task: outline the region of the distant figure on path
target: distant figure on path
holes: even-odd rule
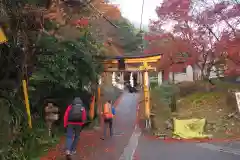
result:
[[[86,111],[86,110],[80,97],[76,97],[75,99],[74,97],[73,103],[67,107],[67,108],[64,115],[64,127],[67,128],[66,139],[66,155],[68,156],[72,155],[76,153],[76,149],[79,138],[84,124],[87,118]]]
[[[102,114],[104,121],[104,131],[103,135],[104,134],[102,139],[104,140],[106,137],[107,131],[108,126],[109,128],[111,138],[113,135],[113,118],[116,113],[115,110],[114,105],[113,107],[112,102],[113,101],[109,100],[104,104],[104,106]]]

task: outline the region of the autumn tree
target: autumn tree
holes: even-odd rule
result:
[[[182,72],[188,65],[192,65],[196,62],[197,58],[197,56],[195,48],[190,45],[189,46],[190,41],[182,39],[181,37],[173,36],[172,34],[168,33],[166,34],[161,34],[157,36],[155,35],[145,35],[145,40],[149,41],[148,47],[145,51],[144,50],[145,54],[154,53],[162,53],[162,56],[160,61],[157,66],[158,66],[158,69],[163,70],[164,70],[164,79],[168,79],[169,73],[170,72]],[[174,80],[174,73],[172,79]]]
[[[152,21],[149,27],[151,32],[155,34],[149,39],[153,41],[163,41],[159,38],[155,38],[159,35],[163,35],[167,33],[171,33],[174,37],[181,38],[181,41],[185,41],[189,47],[184,48],[193,48],[187,52],[192,52],[197,58],[196,64],[200,67],[204,76],[208,78],[212,66],[221,66],[218,64],[224,64],[228,71],[231,70],[235,70],[231,64],[235,64],[235,67],[239,66],[239,62],[235,60],[239,55],[239,53],[236,46],[238,37],[239,15],[239,3],[234,3],[234,1],[223,1],[219,2],[209,1],[201,1],[179,0],[169,0],[171,1],[164,0],[160,6],[156,8],[156,12],[158,16],[158,20]],[[177,50],[173,43],[171,48],[172,48],[171,52]],[[170,52],[165,52],[162,54],[169,54]],[[158,52],[162,53],[162,50],[159,49]],[[224,49],[219,46],[225,46]],[[147,53],[151,52],[151,48],[149,52]]]
[[[104,53],[102,52],[103,44],[97,41],[92,34],[89,23],[85,23],[88,18],[92,12],[86,5],[81,6],[77,9],[68,5],[66,1],[54,0],[24,0],[18,1],[14,0],[0,1],[0,26],[4,31],[8,39],[6,43],[0,44],[0,51],[1,55],[0,60],[0,127],[3,128],[0,132],[0,142],[1,158],[6,159],[33,159],[42,147],[42,141],[46,142],[49,147],[49,142],[46,141],[45,132],[47,132],[43,126],[44,120],[42,109],[46,99],[50,97],[55,100],[60,109],[65,107],[70,99],[75,95],[79,95],[89,84],[96,83],[98,76],[102,71],[102,67],[99,61],[95,58]],[[22,80],[27,80],[33,123],[33,129],[28,131],[22,89]],[[77,25],[71,22],[81,20]]]

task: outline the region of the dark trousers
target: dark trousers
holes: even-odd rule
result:
[[[104,137],[106,137],[107,128],[109,128],[110,134],[111,137],[113,134],[113,125],[112,127],[113,123],[113,119],[104,119]]]

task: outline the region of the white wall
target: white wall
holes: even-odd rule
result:
[[[178,83],[184,81],[194,81],[194,76],[193,67],[190,65],[189,64],[186,68],[186,73],[182,72],[180,73],[176,73],[170,72],[169,75],[169,80],[172,81],[173,79],[173,73],[174,75],[174,83]]]
[[[201,80],[202,74],[200,68],[196,65],[190,66],[189,64],[186,69],[186,73],[174,73],[175,77],[174,76],[175,80],[175,83],[178,83],[184,81],[190,81]],[[210,72],[209,79],[213,78],[217,78],[218,76],[220,77],[224,77],[223,72],[224,71],[218,71],[219,73],[217,74],[217,70],[215,66],[213,66]],[[169,74],[169,79],[172,80],[172,73]]]
[[[174,73],[174,76],[175,82],[173,83],[177,83],[185,81],[189,81],[191,82],[197,80],[201,80],[202,76],[201,69],[196,65],[192,65],[194,66],[188,65],[186,69],[186,73],[182,72],[180,73]],[[219,71],[219,73],[217,76],[216,69],[213,65],[213,69],[212,67],[209,78],[216,78],[218,76],[223,77],[224,75],[223,76],[223,71]],[[159,72],[158,77],[158,84],[161,85],[162,83],[162,76],[163,78],[162,72]],[[173,74],[171,71],[169,74],[169,80],[172,81],[172,74]],[[239,80],[240,82],[240,77]]]

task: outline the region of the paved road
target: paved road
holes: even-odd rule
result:
[[[87,159],[89,160],[119,160],[119,157],[121,157],[123,153],[125,146],[127,146],[129,142],[129,140],[134,130],[136,119],[136,109],[138,98],[138,94],[133,94],[126,92],[124,92],[121,99],[116,109],[116,113],[117,113],[116,117],[114,121],[114,137],[104,140],[101,148],[98,148],[96,152],[92,156]]]
[[[158,159],[167,160],[211,160],[215,159],[222,160],[240,160],[240,143],[237,142],[233,143],[216,143],[212,144],[208,143],[198,143],[190,142],[186,143],[182,142],[166,142],[154,139],[150,139],[143,135],[140,129],[135,127],[133,131],[133,128],[136,110],[136,103],[137,97],[136,95],[128,93],[124,95],[122,102],[118,105],[118,111],[119,117],[116,119],[120,122],[120,127],[117,123],[117,131],[121,131],[124,130],[128,135],[124,138],[120,137],[116,138],[116,142],[118,143],[124,139],[124,144],[126,144],[126,138],[129,138],[128,142],[123,151],[122,148],[123,146],[118,144],[118,151],[122,149],[122,153],[120,158],[118,158],[119,154],[118,154],[112,159],[119,160],[130,160],[134,159],[139,160],[160,160]],[[105,157],[104,160],[112,160],[111,158]],[[126,131],[131,127],[131,132]],[[124,124],[124,126],[121,125]]]
[[[223,143],[214,144],[202,143],[180,142],[162,142],[164,141],[150,139],[143,136],[141,136],[139,140],[139,144],[135,153],[136,158],[134,159],[139,160],[160,160],[158,159],[167,160],[211,160],[215,159],[222,160],[239,160],[240,158],[240,145],[234,147],[230,147],[225,144],[225,148],[223,147]]]

